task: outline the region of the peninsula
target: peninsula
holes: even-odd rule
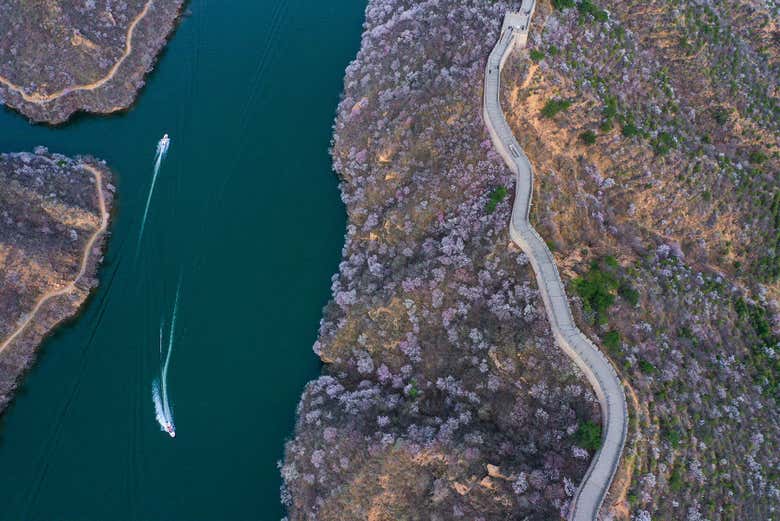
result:
[[[144,82],[144,78],[173,28],[184,0],[128,0],[120,3],[103,0],[76,2],[68,0],[11,0],[0,4],[0,76],[0,102],[19,111],[33,121],[55,124],[65,122],[76,110],[104,114],[126,109],[131,105]]]
[[[776,469],[780,461],[780,355],[780,264],[777,239],[780,228],[777,9],[751,0],[723,3],[597,0],[538,0],[530,27],[527,2],[369,0],[359,55],[348,67],[334,127],[332,155],[348,217],[345,247],[313,351],[324,361],[323,375],[305,387],[294,434],[280,466],[289,520],[512,519],[726,520],[771,518],[780,508]]]
[[[105,164],[90,157],[68,158],[40,147],[33,153],[0,154],[0,412],[6,407],[21,376],[31,364],[40,341],[60,322],[75,315],[97,283],[95,277],[97,268],[102,259],[102,248],[106,235],[113,198],[114,187],[110,184],[111,175]]]

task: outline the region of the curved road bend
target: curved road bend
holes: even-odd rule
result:
[[[601,352],[575,325],[561,279],[551,253],[545,243],[529,222],[533,183],[533,171],[531,165],[511,131],[500,107],[500,73],[507,58],[515,46],[525,47],[530,21],[535,5],[535,0],[523,0],[521,11],[506,13],[499,40],[489,56],[485,74],[483,116],[494,145],[516,177],[516,191],[510,225],[510,237],[527,255],[535,272],[538,286],[544,302],[552,331],[558,344],[587,377],[599,400],[602,412],[602,445],[594,457],[572,501],[569,516],[570,521],[595,521],[617,469],[626,439],[628,419],[626,400],[622,384],[611,364]]]

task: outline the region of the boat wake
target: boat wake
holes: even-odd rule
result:
[[[151,200],[156,184],[159,171],[163,160],[166,156],[170,145],[170,139],[167,132],[158,142],[154,160],[154,165],[152,181],[148,193],[144,211],[140,228],[136,252],[138,252],[143,236]]]
[[[170,326],[167,352],[164,363],[162,361],[164,330],[165,323],[161,323],[159,341],[161,369],[161,376],[153,381],[152,386],[152,395],[155,408],[155,413],[156,419],[160,426],[162,431],[166,432],[172,437],[176,436],[175,426],[172,409],[168,395],[167,382],[167,375],[174,343],[175,331],[180,289],[180,283],[176,295]]]

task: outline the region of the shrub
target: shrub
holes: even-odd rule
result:
[[[670,490],[674,492],[679,492],[683,487],[683,482],[682,473],[679,464],[676,464],[673,469],[670,477],[668,481]]]
[[[759,164],[763,163],[767,160],[767,156],[763,152],[756,150],[750,152],[749,157],[750,162],[755,164]]]
[[[646,374],[653,374],[657,372],[657,368],[650,362],[646,360],[642,359],[638,361],[638,366],[640,371]]]
[[[656,152],[660,155],[664,155],[668,153],[676,144],[676,143],[672,135],[665,131],[660,133],[659,133],[657,137],[651,142]]]
[[[562,10],[569,8],[574,7],[575,3],[574,0],[552,0],[552,4],[555,9]]]
[[[712,116],[715,121],[721,126],[727,123],[729,119],[729,112],[726,108],[721,106],[716,108],[712,110]]]
[[[631,137],[639,135],[639,130],[634,124],[630,123],[623,124],[622,133],[623,137]]]
[[[637,305],[639,301],[639,292],[635,289],[626,281],[621,281],[618,290],[618,295],[627,302],[633,307]]]
[[[530,57],[534,62],[538,62],[542,60],[545,56],[544,52],[541,51],[536,49],[534,49],[530,51]]]
[[[571,101],[562,99],[552,99],[547,101],[547,102],[541,111],[541,115],[546,118],[552,118],[560,112],[568,109],[571,105]]]
[[[597,450],[601,445],[601,426],[592,421],[589,420],[579,425],[578,429],[575,435],[578,443],[580,445],[584,448],[593,451]]]
[[[579,135],[580,140],[586,145],[593,145],[596,141],[596,134],[592,130],[588,130],[583,132]]]
[[[589,14],[594,17],[597,21],[602,22],[607,21],[608,17],[608,13],[604,10],[593,4],[591,0],[582,0],[580,4],[577,6],[580,13],[585,14]]]
[[[493,213],[500,202],[507,196],[508,192],[507,188],[503,186],[499,186],[490,193],[488,201],[486,205],[486,210],[488,214]]]
[[[604,334],[602,341],[604,347],[608,349],[608,351],[614,355],[620,354],[620,346],[621,340],[619,331],[613,330]]]
[[[604,117],[609,119],[614,118],[617,114],[617,100],[616,96],[611,95],[606,97],[605,101],[605,105],[602,110],[602,114]]]
[[[595,313],[596,322],[602,324],[606,322],[607,318],[606,312],[610,306],[614,303],[614,292],[618,286],[618,280],[614,275],[600,268],[598,264],[594,262],[591,266],[590,271],[583,276],[574,279],[573,284],[576,291],[583,300],[583,306],[585,310]]]

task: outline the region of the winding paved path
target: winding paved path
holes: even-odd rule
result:
[[[74,279],[62,288],[50,291],[42,295],[32,310],[28,313],[27,317],[19,326],[0,346],[0,354],[2,354],[33,320],[42,306],[53,298],[67,294],[76,289],[77,284],[86,273],[95,243],[106,231],[109,220],[109,215],[106,207],[103,189],[103,178],[101,172],[96,168],[83,162],[80,166],[92,174],[95,178],[99,209],[101,218],[100,226],[89,239],[84,248],[79,271]]]
[[[595,521],[619,464],[627,433],[628,415],[623,386],[612,365],[601,352],[575,325],[561,279],[551,253],[543,240],[528,221],[533,189],[533,169],[507,123],[500,105],[500,75],[505,61],[515,46],[522,47],[526,45],[529,24],[535,5],[535,0],[523,0],[521,11],[506,14],[499,40],[489,56],[485,74],[483,116],[494,145],[516,177],[516,191],[510,226],[510,237],[527,255],[536,275],[537,283],[545,305],[550,325],[557,343],[582,371],[592,386],[601,405],[603,423],[601,448],[595,455],[572,501],[569,516],[570,521]]]

